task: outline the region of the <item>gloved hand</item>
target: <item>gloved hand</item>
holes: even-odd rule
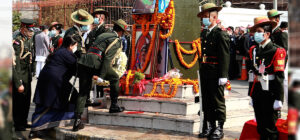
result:
[[[97,82],[98,83],[102,83],[104,80],[102,78],[98,77]]]
[[[281,110],[281,109],[283,105],[282,106],[282,101],[276,100],[275,99],[273,107],[275,111],[276,110]]]
[[[219,78],[219,85],[225,85],[227,82],[228,81],[227,78]]]

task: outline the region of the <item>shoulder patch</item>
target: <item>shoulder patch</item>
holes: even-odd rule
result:
[[[285,67],[285,63],[286,53],[285,49],[281,48],[277,48],[276,51],[275,55],[274,58],[275,56],[274,63],[274,72],[283,71],[284,71]]]

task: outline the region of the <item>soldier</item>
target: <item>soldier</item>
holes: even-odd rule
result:
[[[288,33],[282,31],[279,27],[280,23],[279,25],[280,19],[280,15],[282,15],[282,13],[277,13],[279,12],[275,9],[271,9],[273,10],[268,11],[267,15],[268,15],[269,20],[273,21],[277,23],[277,26],[272,29],[271,38],[272,42],[276,44],[281,47],[283,47],[287,52],[288,50]]]
[[[117,21],[113,21],[114,24],[112,32],[107,32],[102,34],[96,38],[96,40],[85,55],[82,56],[78,62],[79,82],[79,95],[77,99],[76,107],[75,112],[75,121],[73,127],[73,131],[78,131],[79,129],[83,129],[83,125],[80,120],[86,100],[88,94],[90,93],[92,81],[92,78],[96,79],[100,82],[107,79],[110,83],[110,91],[111,105],[109,111],[111,113],[115,113],[124,111],[125,107],[119,107],[117,103],[119,90],[119,77],[117,73],[112,69],[112,62],[117,53],[122,48],[121,41],[120,37],[122,37],[124,33],[127,33],[126,29],[127,27],[127,23],[121,19]],[[95,77],[94,75],[99,75]]]
[[[218,13],[223,7],[218,7],[212,3],[206,3],[201,8],[201,12],[197,16],[201,18],[203,25],[204,23],[205,29],[201,32],[201,36],[202,55],[200,59],[200,76],[202,96],[202,103],[204,116],[202,133],[199,134],[199,138],[206,138],[221,139],[224,135],[223,130],[223,126],[226,119],[226,110],[224,94],[224,86],[227,81],[229,65],[230,61],[229,46],[230,42],[229,35],[224,31],[217,26]],[[218,121],[218,125],[216,128],[216,121]]]
[[[49,36],[51,37],[50,41],[51,39],[51,46],[52,44],[51,48],[53,48],[53,52],[57,50],[62,45],[63,39],[61,35],[59,34],[62,34],[62,24],[58,24],[58,23],[53,25],[49,28],[50,30]]]
[[[270,36],[273,28],[276,27],[277,23],[273,21],[269,21],[267,17],[258,17],[254,19],[254,26],[250,30],[250,32],[254,33],[254,39],[258,45],[255,45],[250,48],[249,53],[251,62],[250,66],[249,77],[250,86],[249,87],[249,95],[251,96],[256,119],[257,123],[257,130],[260,135],[260,139],[263,140],[271,139],[272,140],[278,139],[278,133],[277,129],[275,125],[277,121],[282,104],[283,98],[283,84],[285,64],[286,51],[282,48],[276,44],[271,41]]]
[[[86,51],[84,41],[82,38],[83,34],[83,32],[85,32],[89,30],[88,27],[90,26],[87,26],[93,23],[93,19],[92,15],[91,15],[86,11],[82,9],[79,9],[71,14],[71,19],[75,22],[74,26],[70,28],[66,31],[64,36],[70,36],[74,34],[81,36],[81,42],[78,42],[77,51],[75,53],[77,57],[80,57],[82,53],[86,53]]]
[[[97,36],[101,35],[101,34],[106,32],[110,30],[106,28],[105,27],[105,20],[108,16],[108,12],[103,9],[95,9],[93,13],[92,14],[94,18],[94,25],[92,26],[95,26],[91,32],[89,33],[87,38],[85,42],[86,44],[86,49],[88,52],[89,47],[93,44],[96,39]],[[91,105],[95,105],[97,104],[93,104],[90,98],[89,94],[88,93],[86,104],[87,106]],[[103,95],[103,87],[97,86],[97,94],[101,91]]]
[[[17,131],[25,131],[25,129],[30,127],[27,122],[27,119],[30,105],[31,95],[31,89],[32,73],[33,71],[32,66],[34,47],[32,36],[34,35],[33,25],[34,27],[34,20],[30,19],[21,19],[21,25],[20,34],[17,35],[13,43],[13,47],[15,53],[12,71],[13,71],[12,77],[13,79],[13,90],[12,94],[13,98],[13,117],[15,129]]]

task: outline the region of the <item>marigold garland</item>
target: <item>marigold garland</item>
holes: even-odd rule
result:
[[[200,37],[199,39],[193,40],[192,46],[193,48],[194,49],[189,51],[185,49],[180,45],[180,44],[178,40],[175,40],[175,44],[177,55],[178,58],[181,64],[185,67],[189,69],[189,68],[193,67],[196,63],[198,59],[199,56],[201,56],[201,48]],[[195,56],[192,62],[189,64],[186,62],[185,61],[183,57],[181,52],[183,52],[185,54],[195,54]],[[196,53],[197,51],[198,49],[198,54]]]
[[[147,36],[147,35],[149,32],[150,26],[150,22],[149,22],[147,23],[146,24],[146,32],[145,29],[145,24],[140,25],[142,26],[142,32],[143,36]]]
[[[154,82],[153,84],[153,88],[150,93],[146,94],[143,95],[146,97],[153,97],[170,98],[175,97],[176,93],[177,93],[178,85],[182,85],[186,84],[189,85],[193,85],[193,90],[196,95],[199,91],[198,84],[199,84],[197,80],[183,79],[174,78],[172,79],[166,79],[162,81]],[[156,91],[158,83],[159,84],[161,84],[161,93],[157,93]],[[164,89],[164,84],[169,84],[169,90],[167,94]]]
[[[171,0],[169,5],[164,14],[163,19],[160,25],[165,29],[169,29],[169,32],[165,34],[163,34],[160,30],[160,38],[165,39],[172,35],[175,23],[175,13],[174,2],[175,1]]]

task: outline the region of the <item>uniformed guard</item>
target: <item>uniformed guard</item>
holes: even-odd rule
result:
[[[251,47],[249,51],[251,64],[250,63],[249,80],[249,95],[251,96],[257,124],[257,130],[260,135],[260,140],[274,140],[278,139],[278,133],[277,129],[275,125],[277,121],[282,106],[283,98],[283,84],[285,64],[286,51],[282,48],[276,44],[271,41],[270,36],[273,28],[276,27],[277,23],[273,21],[269,21],[267,17],[258,17],[254,19],[254,26],[250,30],[254,35],[254,39],[258,44]]]
[[[96,39],[97,36],[101,35],[101,34],[106,32],[110,30],[105,27],[105,20],[108,16],[108,12],[103,9],[95,9],[93,13],[92,14],[94,18],[94,21],[93,26],[95,26],[91,32],[89,33],[85,42],[86,44],[86,49],[88,52],[89,47],[93,44]],[[95,104],[93,104],[90,98],[89,94],[88,93],[86,104],[88,106],[93,105],[97,105]],[[97,93],[101,91],[103,92],[103,87],[97,86]]]
[[[62,24],[58,24],[58,23],[53,25],[48,29],[50,30],[49,35],[51,37],[50,42],[51,40],[51,48],[53,48],[53,52],[57,50],[61,46],[63,41],[63,37],[59,34],[62,34]]]
[[[102,79],[106,80],[110,82],[110,91],[111,105],[109,111],[111,113],[115,113],[124,111],[125,107],[121,107],[117,104],[119,89],[119,76],[112,68],[112,62],[117,54],[117,53],[121,51],[122,47],[121,41],[120,37],[125,33],[127,33],[126,29],[127,27],[127,23],[121,19],[117,21],[113,21],[114,25],[113,27],[113,31],[104,33],[97,37],[95,42],[93,44],[89,49],[87,53],[83,55],[78,62],[79,82],[79,94],[76,105],[75,114],[75,121],[73,127],[73,131],[77,131],[84,127],[80,120],[85,104],[87,96],[90,93],[93,75],[97,75],[95,79],[101,82]]]
[[[84,40],[82,39],[83,33],[84,32],[89,30],[89,25],[93,23],[93,19],[92,15],[91,15],[86,11],[82,9],[79,9],[71,14],[71,19],[76,23],[73,26],[66,31],[64,36],[70,36],[74,34],[81,36],[81,42],[78,42],[77,51],[75,53],[77,57],[80,57],[82,53],[86,53],[85,44],[84,45]]]
[[[229,65],[230,60],[229,49],[229,35],[224,31],[217,26],[218,13],[223,7],[218,7],[212,3],[206,3],[201,8],[201,12],[196,15],[202,19],[202,24],[206,27],[201,33],[201,37],[202,55],[200,59],[200,76],[202,96],[202,103],[204,116],[202,133],[199,134],[199,138],[207,138],[220,139],[224,137],[223,128],[224,123],[226,120],[226,110],[224,94],[224,86],[227,81]],[[218,122],[218,126],[216,128],[216,121]]]
[[[282,13],[277,13],[279,12],[275,9],[273,9],[267,12],[267,13],[269,20],[274,21],[278,24],[277,25],[272,31],[271,36],[271,41],[279,46],[284,48],[287,52],[288,50],[288,33],[284,32],[279,28],[280,24],[279,25],[280,19],[280,15],[282,15]]]
[[[17,131],[25,131],[26,128],[30,127],[27,122],[27,119],[30,105],[31,95],[31,90],[32,72],[34,71],[33,67],[33,63],[34,57],[33,59],[34,47],[33,40],[32,36],[34,35],[34,29],[33,29],[35,20],[30,19],[21,19],[21,26],[20,33],[18,34],[13,42],[14,54],[14,60],[12,69],[13,73],[12,72],[13,84],[13,90],[12,94],[13,98],[13,117],[15,129]]]

